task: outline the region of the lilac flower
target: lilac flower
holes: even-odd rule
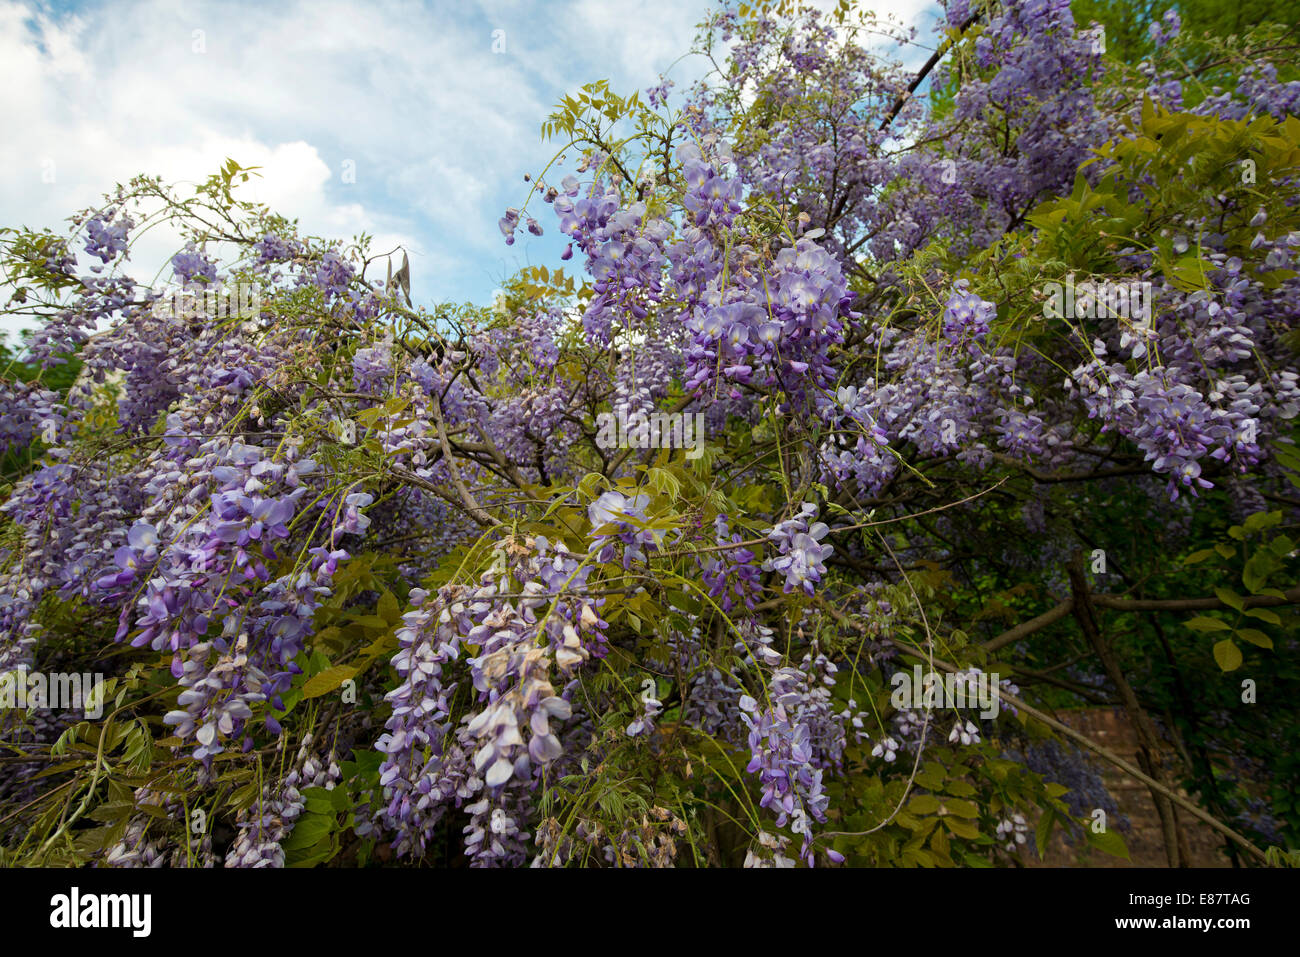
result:
[[[210,283],[215,282],[217,277],[216,265],[195,249],[192,243],[172,258],[171,263],[175,273],[182,283],[188,284],[201,280]]]
[[[781,828],[793,817],[799,832],[804,836],[802,855],[807,862],[812,862],[812,838],[808,821],[824,821],[828,799],[822,790],[822,770],[811,765],[812,751],[808,726],[793,719],[785,706],[778,701],[765,709],[760,708],[753,698],[745,696],[739,701],[743,719],[750,729],[749,742],[752,758],[746,769],[749,773],[758,773],[762,792],[759,805],[776,813],[776,825]]]
[[[814,586],[827,571],[823,563],[834,551],[834,546],[818,544],[830,531],[824,523],[816,522],[809,527],[808,520],[816,517],[817,509],[814,503],[805,503],[797,515],[776,525],[765,534],[777,547],[780,555],[768,559],[763,566],[764,571],[780,571],[786,578],[783,590],[787,594],[800,587],[808,596],[814,594]]]
[[[641,699],[643,713],[634,719],[626,728],[626,733],[629,737],[644,736],[650,735],[654,729],[654,719],[662,712],[662,703],[653,696],[652,680],[647,679],[646,689],[643,693]]]
[[[515,232],[518,226],[520,213],[517,209],[509,208],[505,213],[498,223],[499,228],[505,239],[507,245],[513,245],[515,238]]]
[[[960,742],[964,747],[979,743],[981,739],[978,727],[968,719],[964,721],[959,718],[955,723],[948,739],[951,743]]]
[[[106,218],[95,217],[87,221],[86,228],[88,237],[84,247],[86,251],[96,256],[104,263],[108,263],[119,254],[126,251],[128,232],[134,225],[133,221],[123,214],[114,224],[111,212]]]
[[[728,613],[732,611],[737,600],[742,601],[747,609],[753,609],[756,598],[761,591],[760,570],[753,562],[754,553],[748,549],[739,545],[742,539],[739,533],[731,532],[726,514],[715,517],[715,537],[718,545],[735,544],[735,548],[712,553],[701,564],[702,579],[709,589],[710,598],[720,598],[722,610]]]
[[[1171,8],[1164,15],[1161,22],[1152,22],[1149,26],[1148,31],[1157,48],[1161,48],[1168,42],[1176,38],[1181,30],[1181,17],[1175,9]]]
[[[253,245],[253,249],[258,253],[258,265],[288,262],[305,253],[305,249],[302,243],[295,239],[288,239],[269,232],[264,234],[258,242]]]
[[[871,752],[873,756],[881,758],[888,763],[892,763],[896,759],[898,747],[898,742],[891,736],[885,736],[874,745]]]
[[[659,548],[665,532],[651,529],[641,529],[636,526],[648,522],[645,510],[649,504],[649,496],[643,493],[629,497],[612,490],[602,494],[588,508],[588,516],[593,528],[590,550],[599,552],[600,561],[610,561],[615,554],[615,540],[624,544],[623,564],[627,567],[644,558],[644,547]],[[615,531],[603,533],[599,530],[614,526]]]
[[[996,316],[996,306],[969,292],[967,280],[960,280],[955,283],[944,311],[943,320],[943,334],[950,342],[963,343],[982,340],[989,330],[990,323]]]

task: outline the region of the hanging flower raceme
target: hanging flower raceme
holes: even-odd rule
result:
[[[708,587],[710,597],[719,599],[722,610],[729,613],[741,602],[749,610],[753,609],[756,598],[762,590],[760,570],[754,562],[754,553],[741,545],[742,539],[739,533],[731,532],[726,514],[715,517],[715,536],[718,546],[732,545],[736,547],[711,552],[701,563],[702,580]]]
[[[790,823],[794,832],[803,836],[802,858],[812,865],[812,823],[824,821],[829,801],[823,790],[821,769],[814,766],[810,727],[791,713],[787,705],[798,699],[797,692],[792,693],[790,685],[799,682],[799,671],[792,669],[780,669],[773,675],[772,704],[762,709],[752,697],[744,696],[740,702],[744,721],[750,730],[749,742],[752,758],[746,770],[758,774],[761,791],[760,806],[769,809],[775,814],[778,828]]]
[[[388,697],[395,709],[376,748],[387,755],[379,773],[385,801],[375,820],[379,828],[395,832],[397,853],[420,856],[447,807],[466,804],[475,818],[466,850],[479,866],[500,861],[519,812],[505,812],[506,792],[535,789],[539,775],[564,752],[558,732],[572,714],[571,704],[551,683],[555,675],[570,677],[585,659],[603,650],[603,622],[595,610],[598,600],[582,596],[589,568],[563,546],[539,537],[521,546],[509,541],[498,546],[506,569],[487,573],[475,588],[445,586],[433,601],[421,589],[411,592],[415,608],[404,616],[398,635],[402,648],[392,661],[404,680]],[[476,693],[476,708],[452,729],[449,698],[456,685],[445,678],[467,647],[475,652],[464,657],[463,673]],[[520,583],[518,593],[510,593],[511,582]]]
[[[766,537],[777,547],[778,555],[767,559],[763,566],[764,571],[779,571],[786,579],[782,590],[787,594],[799,588],[808,595],[814,594],[814,587],[827,572],[823,561],[835,552],[833,546],[820,542],[831,531],[824,523],[818,522],[808,525],[809,520],[817,518],[817,506],[813,503],[804,503],[796,515],[777,524],[767,532]]]
[[[646,549],[654,550],[659,548],[665,536],[664,532],[642,527],[650,522],[645,512],[650,500],[647,494],[628,496],[612,490],[602,494],[588,507],[588,516],[592,526],[591,549],[602,563],[611,561],[618,552],[617,542],[623,544],[622,559],[625,569],[646,558]]]

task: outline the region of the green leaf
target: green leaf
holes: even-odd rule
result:
[[[386,758],[385,754],[371,750],[354,750],[352,760],[341,762],[341,768],[345,778],[358,777],[368,777],[377,778],[379,769]]]
[[[343,812],[348,810],[350,806],[350,800],[346,789],[339,787],[331,789],[317,787],[303,788],[301,794],[305,801],[307,810],[327,815],[337,812]]]
[[[944,807],[949,814],[969,819],[974,819],[978,817],[979,813],[978,808],[973,802],[962,799],[949,799],[944,802]]]
[[[1244,602],[1243,598],[1230,589],[1221,586],[1214,589],[1216,596],[1226,605],[1239,612],[1243,611],[1244,607]]]
[[[1197,616],[1184,623],[1188,628],[1201,633],[1230,630],[1230,626],[1219,619],[1206,616]]]
[[[1095,847],[1112,856],[1129,860],[1129,853],[1123,839],[1116,831],[1109,829],[1099,833],[1094,832],[1090,826],[1086,826],[1084,830],[1088,842]]]
[[[343,665],[338,665],[326,669],[310,678],[303,686],[303,698],[308,699],[318,697],[333,691],[342,686],[344,682],[354,677],[357,672],[355,667]]]
[[[377,605],[378,616],[391,626],[397,624],[401,618],[401,611],[396,596],[386,590],[381,596]]]
[[[1176,285],[1188,290],[1194,290],[1206,288],[1207,282],[1205,276],[1204,263],[1197,257],[1192,255],[1183,257],[1171,268],[1167,271],[1169,276],[1174,280]]]
[[[293,868],[309,868],[326,862],[333,856],[337,849],[337,845],[331,840],[325,840],[304,849],[295,849],[287,851],[285,855],[285,866]]]
[[[1280,625],[1282,621],[1281,617],[1273,611],[1263,608],[1253,608],[1245,611],[1246,615],[1273,625]]]
[[[1184,564],[1196,564],[1216,554],[1215,548],[1207,548],[1193,552],[1184,559]]]
[[[954,780],[949,783],[946,789],[948,793],[960,797],[971,797],[977,793],[976,788],[967,781],[959,780]]]
[[[1214,658],[1224,672],[1230,672],[1240,667],[1243,659],[1241,651],[1231,639],[1223,639],[1215,644],[1213,650]]]
[[[324,788],[312,788],[302,791],[306,811],[313,813],[324,815],[332,814],[334,807],[329,799],[320,795],[306,793],[309,791],[313,792],[317,791],[324,792]]]
[[[921,815],[933,814],[940,808],[940,799],[936,796],[932,794],[917,794],[912,797],[908,803],[908,810],[914,814]]]
[[[1264,585],[1272,569],[1275,559],[1261,548],[1247,562],[1243,569],[1242,578],[1243,583],[1249,591],[1257,594]]]
[[[1249,516],[1242,526],[1244,531],[1248,534],[1280,524],[1282,520],[1282,512],[1278,510],[1270,512],[1257,512]]]
[[[1293,445],[1282,443],[1274,443],[1272,447],[1275,459],[1289,469],[1300,471],[1300,449]]]
[[[918,784],[932,791],[938,791],[942,789],[946,775],[945,768],[938,762],[928,762],[917,775],[916,780]]]
[[[1036,827],[1035,843],[1039,859],[1044,859],[1049,839],[1055,823],[1055,810],[1049,807],[1041,816]]]
[[[1263,632],[1256,629],[1248,628],[1235,629],[1234,633],[1237,637],[1263,648],[1269,649],[1273,649],[1273,643],[1271,638]]]
[[[282,846],[286,851],[296,849],[312,847],[327,837],[336,826],[336,821],[332,815],[325,815],[307,812],[300,817],[294,826],[291,834]]]
[[[969,840],[977,840],[980,835],[978,828],[972,822],[950,815],[942,818],[945,826],[956,836]]]

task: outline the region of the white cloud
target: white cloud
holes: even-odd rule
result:
[[[648,86],[690,48],[697,22],[713,7],[708,0],[568,0],[544,5],[522,0],[422,4],[403,0],[297,0],[281,5],[201,0],[114,0],[58,15],[30,0],[0,0],[0,164],[0,224],[60,228],[65,217],[140,172],[193,183],[215,172],[228,156],[262,170],[246,194],[299,222],[306,232],[345,239],[364,231],[376,237],[375,250],[402,244],[410,251],[416,300],[487,299],[499,279],[529,259],[554,255],[555,235],[505,248],[495,224],[502,210],[524,198],[523,172],[540,172],[556,146],[539,141],[539,125],[559,97],[596,78],[625,93]],[[148,280],[178,243],[174,236],[148,234],[132,254],[142,280]],[[680,88],[701,75],[706,67],[698,58],[672,67]],[[893,0],[893,7],[913,17],[925,0]],[[492,52],[496,30],[504,31],[504,52]],[[341,176],[349,160],[355,170],[355,184]],[[55,182],[42,182],[52,162]]]

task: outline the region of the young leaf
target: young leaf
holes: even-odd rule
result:
[[[1241,664],[1243,659],[1241,651],[1231,639],[1223,639],[1214,645],[1213,652],[1215,660],[1223,671],[1230,672],[1237,669]]]
[[[1055,810],[1049,807],[1041,816],[1036,827],[1035,844],[1039,860],[1044,859],[1049,839],[1055,823]]]
[[[313,676],[303,685],[303,698],[308,699],[318,697],[338,689],[347,680],[355,676],[357,672],[353,666],[339,665],[328,668]]]
[[[390,591],[385,591],[380,598],[377,607],[378,615],[390,625],[396,625],[401,617],[401,611],[396,597]]]
[[[1280,625],[1282,622],[1281,617],[1276,613],[1268,609],[1262,608],[1253,608],[1246,610],[1245,614],[1250,617],[1260,620],[1273,625]]]
[[[1239,638],[1261,647],[1268,649],[1273,649],[1273,644],[1272,639],[1264,633],[1256,629],[1248,628],[1234,629],[1234,634]]]
[[[1129,853],[1123,839],[1116,831],[1109,829],[1096,834],[1090,827],[1085,827],[1085,833],[1088,843],[1112,856],[1129,860]]]
[[[1243,610],[1244,606],[1243,598],[1230,589],[1221,586],[1214,589],[1216,596],[1226,605],[1239,612]]]

